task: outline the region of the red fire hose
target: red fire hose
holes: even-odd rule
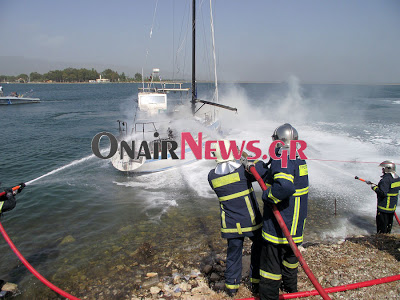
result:
[[[62,296],[72,300],[80,300],[80,299],[71,295],[54,285],[46,279],[32,267],[29,263],[22,255],[11,240],[0,222],[0,230],[4,238],[14,252],[21,261],[28,269],[28,270],[42,282],[47,286]]]
[[[46,279],[29,264],[29,263],[23,256],[16,247],[9,237],[0,221],[0,230],[4,238],[14,252],[21,261],[34,276],[35,276],[42,282],[47,286],[62,296],[72,300],[80,300],[80,299],[71,295],[54,285]],[[25,186],[26,185],[22,184],[12,188],[13,191],[15,191]],[[1,192],[0,197],[6,194],[5,193],[5,192]]]
[[[356,289],[380,284],[387,283],[395,281],[400,280],[400,274],[398,275],[390,276],[362,282],[339,286],[327,288],[324,290],[328,293],[332,293],[339,292]],[[278,299],[289,299],[306,297],[318,295],[319,293],[316,289],[311,291],[297,292],[295,293],[281,294]],[[242,300],[253,300],[259,298],[243,298]]]
[[[276,206],[277,205],[272,204],[272,208],[274,215],[280,226],[290,246],[298,260],[303,269],[316,289],[321,296],[324,300],[331,299],[319,283],[314,275],[305,261],[293,239],[279,211]],[[250,171],[258,182],[264,192],[267,188],[263,180],[258,173],[254,166],[250,166]]]
[[[394,210],[394,215],[399,225],[400,225],[400,220],[395,211]],[[366,182],[366,180],[358,177],[359,176],[355,176],[355,179],[365,182]]]

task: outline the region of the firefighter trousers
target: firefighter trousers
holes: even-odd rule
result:
[[[393,223],[394,212],[390,213],[380,212],[382,211],[377,211],[376,219],[377,233],[391,233],[391,231]]]
[[[279,245],[263,241],[261,253],[260,274],[260,284],[259,291],[261,300],[275,300],[279,299],[279,290],[282,284],[284,290],[290,293],[297,292],[297,284],[298,260],[289,245]]]
[[[227,239],[228,246],[227,249],[226,270],[225,273],[225,285],[228,292],[232,294],[236,293],[239,287],[242,275],[242,257],[244,237],[239,237],[237,238],[233,238]],[[253,285],[258,285],[260,278],[260,274],[259,270],[260,266],[261,238],[261,230],[255,232],[255,236],[249,237],[252,241],[251,252],[250,279]]]

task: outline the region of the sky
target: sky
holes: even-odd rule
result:
[[[306,0],[296,1],[244,0],[215,0],[213,4],[216,56],[218,80],[238,82],[248,81],[259,82],[284,81],[294,75],[302,82],[341,83],[400,83],[400,0],[346,0],[328,1]],[[0,0],[0,74],[15,75],[36,71],[42,73],[53,67],[93,67],[99,71],[107,67],[131,76],[138,72],[148,76],[153,68],[159,68],[164,78],[191,78],[191,0],[117,0],[113,1],[93,0],[34,0]],[[209,0],[197,0],[197,52],[196,67],[197,79],[212,80],[213,66],[210,26]]]

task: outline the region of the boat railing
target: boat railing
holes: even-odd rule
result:
[[[149,82],[146,87],[140,87],[137,89],[141,92],[158,92],[162,93],[171,92],[189,92],[190,88],[186,88],[181,86],[185,83],[179,82]]]

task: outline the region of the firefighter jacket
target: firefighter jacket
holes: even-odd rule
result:
[[[274,215],[270,204],[275,204],[280,212],[285,223],[295,243],[299,243],[303,242],[303,232],[307,215],[308,187],[308,169],[305,161],[297,157],[296,160],[290,160],[288,156],[287,168],[282,168],[280,160],[272,160],[267,181],[271,186],[263,192],[262,198],[264,202],[264,210],[262,235],[264,240],[276,244],[289,244],[283,233]]]
[[[208,179],[210,185],[218,197],[220,202],[221,230],[221,234],[222,238],[234,238],[247,236],[249,237],[254,235],[254,232],[262,227],[262,219],[256,197],[252,187],[252,181],[255,181],[254,177],[246,171],[243,165],[230,173],[221,175],[215,173],[214,169],[209,172]],[[259,161],[254,164],[261,177],[265,176],[268,170],[263,162]]]
[[[16,201],[11,188],[3,190],[5,191],[5,195],[1,196],[0,197],[0,214],[7,211],[12,210],[16,205]]]
[[[375,185],[372,189],[376,192],[377,196],[377,210],[381,212],[389,213],[393,213],[396,209],[400,187],[400,178],[393,178],[392,174],[388,173],[385,173],[380,181],[376,187]]]

